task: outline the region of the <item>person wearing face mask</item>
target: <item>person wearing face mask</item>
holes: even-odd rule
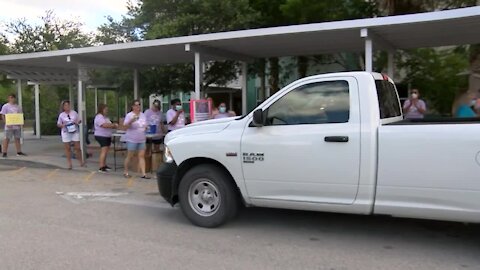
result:
[[[232,117],[236,116],[234,112],[232,111],[227,111],[227,109],[226,104],[222,102],[219,106],[217,111],[213,112],[212,117],[212,119],[218,119]]]
[[[168,127],[168,132],[185,127],[185,116],[181,101],[178,99],[173,99],[171,102],[171,109],[168,110],[166,115]]]
[[[417,89],[412,89],[411,92],[409,99],[405,101],[404,105],[403,106],[404,114],[406,119],[422,119],[426,113],[427,112],[426,103],[422,100],[419,97],[419,90]]]
[[[474,110],[471,108],[475,100],[476,102],[474,93],[470,91],[467,91],[459,96],[454,103],[452,111],[452,113],[455,117],[460,118],[468,118],[475,117],[477,116]]]

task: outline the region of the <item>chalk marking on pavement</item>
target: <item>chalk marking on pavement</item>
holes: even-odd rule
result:
[[[84,178],[84,179],[86,182],[90,182],[91,178],[95,175],[95,172],[89,172],[91,173]]]
[[[16,170],[12,171],[12,175],[14,175],[18,174],[28,168],[26,167],[22,167]]]
[[[112,192],[56,192],[56,194],[65,199],[73,203],[78,204],[83,201],[102,201],[111,198],[128,195],[128,193]]]
[[[79,204],[83,202],[88,202],[90,201],[115,203],[127,205],[140,206],[158,208],[164,208],[166,209],[173,208],[166,202],[131,199],[122,197],[129,195],[129,193],[121,192],[56,192],[56,196],[57,195],[66,200],[75,204]]]
[[[54,170],[47,174],[46,179],[50,179],[60,170],[58,169],[54,169]]]

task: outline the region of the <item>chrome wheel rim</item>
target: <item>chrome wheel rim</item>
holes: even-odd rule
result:
[[[195,181],[191,184],[189,189],[188,194],[189,203],[191,207],[198,215],[205,216],[211,216],[215,214],[218,210],[220,206],[221,202],[221,197],[217,187],[213,182],[208,179],[203,178]]]

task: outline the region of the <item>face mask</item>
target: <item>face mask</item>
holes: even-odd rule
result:
[[[182,105],[176,105],[175,108],[176,111],[182,110]]]
[[[417,99],[418,98],[418,94],[413,93],[411,96],[413,99]]]
[[[471,106],[475,106],[477,102],[476,99],[472,99],[474,100],[471,100],[470,105]]]
[[[219,108],[219,112],[221,113],[225,113],[226,111],[226,107],[222,107],[224,106],[220,107]]]

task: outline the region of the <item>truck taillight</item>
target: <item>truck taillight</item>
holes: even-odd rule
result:
[[[388,81],[389,79],[388,75],[382,73],[381,76],[382,74],[383,80],[384,80]]]

